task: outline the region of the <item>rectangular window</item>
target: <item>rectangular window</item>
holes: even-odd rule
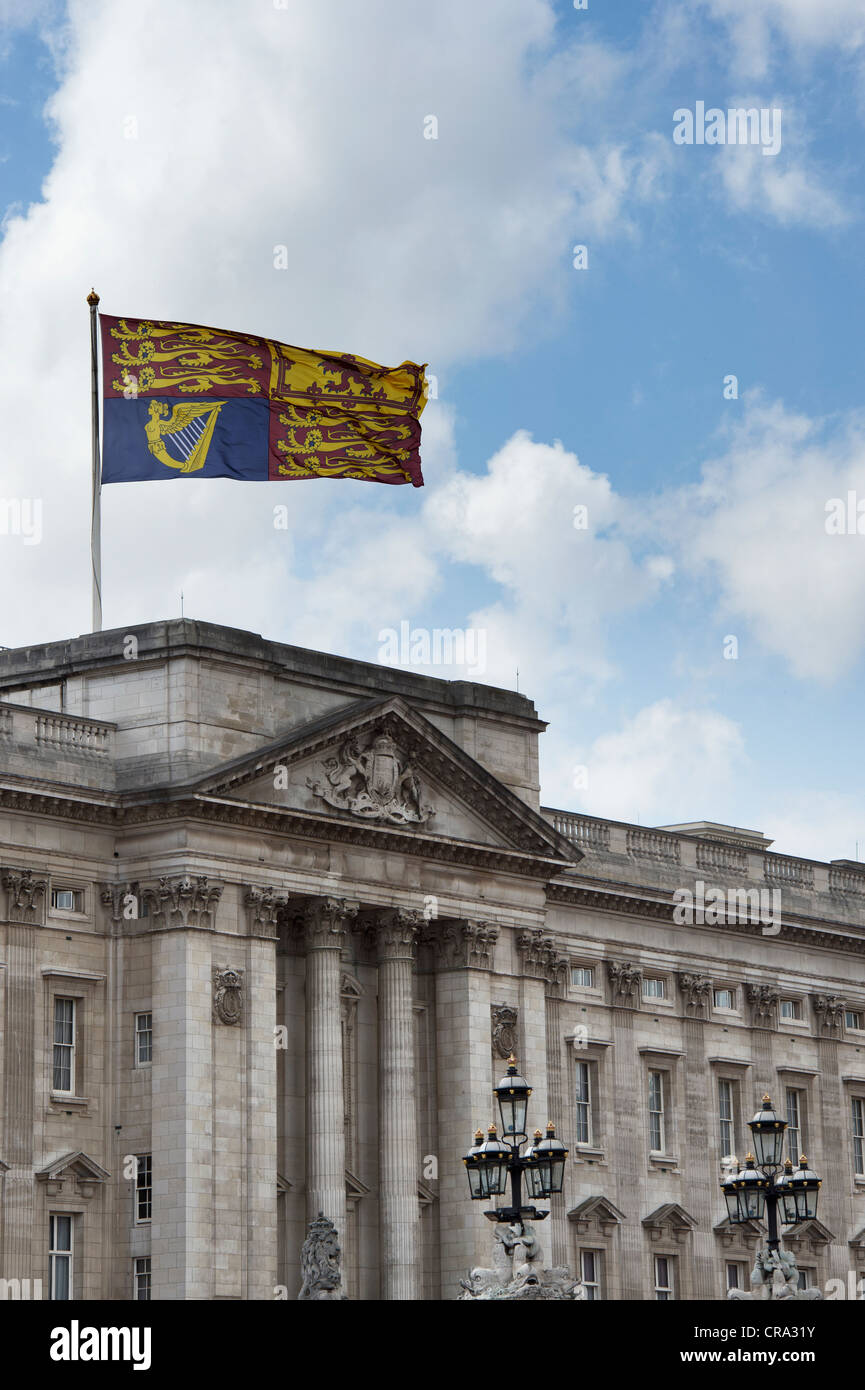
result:
[[[580,966],[571,968],[571,984],[575,987],[590,988],[594,987],[594,972],[593,968]]]
[[[49,1218],[49,1262],[50,1300],[63,1301],[72,1299],[72,1216],[51,1214]]]
[[[720,1078],[718,1084],[720,1139],[722,1158],[736,1154],[735,1109],[735,1101],[734,1082],[728,1079]]]
[[[786,1088],[786,1115],[788,1126],[786,1134],[788,1145],[788,1151],[794,1162],[794,1166],[798,1164],[800,1156],[803,1150],[804,1138],[802,1131],[802,1093],[798,1090],[791,1088]]]
[[[811,1267],[799,1268],[798,1288],[802,1290],[814,1287],[814,1271]]]
[[[726,988],[716,988],[713,993],[714,1008],[735,1009],[735,995],[733,990]]]
[[[602,1264],[602,1251],[583,1249],[580,1253],[580,1272],[582,1281],[586,1291],[588,1301],[599,1301],[602,1297],[601,1268]]]
[[[151,1301],[151,1257],[137,1257],[133,1262],[134,1269],[133,1274],[133,1296],[135,1301]]]
[[[863,1030],[863,1013],[860,1011],[847,1010],[845,1013],[845,1025],[848,1029]]]
[[[665,980],[662,978],[653,978],[645,978],[643,984],[643,998],[666,998]]]
[[[136,1224],[150,1222],[152,1215],[152,1158],[150,1154],[137,1156],[137,1169],[135,1198]]]
[[[654,1265],[655,1297],[657,1301],[669,1301],[675,1299],[674,1272],[674,1258],[666,1256],[654,1256]]]
[[[800,999],[780,999],[780,1018],[785,1019],[802,1020],[802,1003]]]
[[[726,1289],[744,1289],[743,1267],[739,1263],[733,1262],[727,1262],[725,1267]]]
[[[648,1079],[649,1083],[648,1092],[649,1127],[650,1152],[663,1153],[665,1148],[664,1095],[664,1082],[663,1073],[656,1071],[650,1071]]]
[[[53,1061],[52,1072],[52,1091],[71,1094],[74,1092],[75,1074],[75,1003],[74,999],[54,997]]]
[[[51,895],[51,909],[80,913],[84,913],[84,894],[82,890],[67,888],[52,888]]]
[[[859,1097],[852,1097],[852,1127],[854,1170],[857,1175],[865,1175],[865,1098]]]
[[[577,1062],[576,1067],[576,1143],[588,1145],[592,1143],[591,1106],[591,1082],[590,1065],[586,1062]]]
[[[135,1053],[136,1065],[152,1063],[152,1013],[135,1014]]]

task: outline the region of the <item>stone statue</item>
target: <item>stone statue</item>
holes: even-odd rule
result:
[[[317,1219],[310,1223],[307,1237],[302,1247],[301,1258],[302,1288],[298,1296],[298,1300],[346,1300],[347,1296],[342,1289],[340,1263],[341,1252],[335,1226],[319,1212]]]
[[[587,1300],[587,1290],[581,1281],[572,1279],[564,1267],[542,1269],[542,1251],[532,1226],[505,1223],[495,1226],[493,1268],[477,1267],[460,1284],[463,1291],[457,1299],[541,1301],[557,1300]]]
[[[728,1298],[734,1300],[750,1300],[757,1301],[793,1299],[807,1301],[822,1300],[823,1294],[818,1288],[802,1289],[798,1288],[799,1272],[794,1255],[790,1252],[770,1249],[766,1247],[759,1250],[751,1274],[752,1292],[733,1288],[728,1291]]]

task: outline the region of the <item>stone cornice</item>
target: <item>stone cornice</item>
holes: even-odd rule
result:
[[[591,908],[611,913],[632,915],[670,923],[685,931],[693,929],[674,922],[673,914],[675,905],[672,901],[650,897],[627,884],[628,892],[557,881],[548,883],[546,891],[547,904]],[[804,917],[800,914],[792,914],[779,932],[765,939],[820,947],[852,954],[865,955],[865,929],[850,924]],[[729,922],[722,925],[699,927],[700,932],[719,932],[762,938],[764,934],[759,923]]]
[[[363,846],[443,862],[548,881],[561,867],[561,861],[508,848],[454,840],[400,829],[351,822],[335,813],[331,816],[210,796],[197,796],[145,804],[125,805],[112,798],[96,802],[0,788],[0,807],[28,813],[53,816],[110,829],[116,835],[125,828],[183,820],[223,824],[306,839]]]

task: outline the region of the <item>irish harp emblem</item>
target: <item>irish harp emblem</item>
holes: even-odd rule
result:
[[[149,408],[149,420],[145,426],[149,451],[161,462],[186,474],[203,468],[218,416],[224,402],[206,403],[179,403],[171,410],[168,402],[153,400]]]

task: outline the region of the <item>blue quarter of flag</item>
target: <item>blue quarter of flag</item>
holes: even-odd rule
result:
[[[156,395],[129,399],[106,399],[103,404],[102,483],[193,477],[197,478],[227,477],[242,480],[268,480],[269,403],[264,400],[249,400],[235,397],[218,401],[212,397],[182,398]]]

